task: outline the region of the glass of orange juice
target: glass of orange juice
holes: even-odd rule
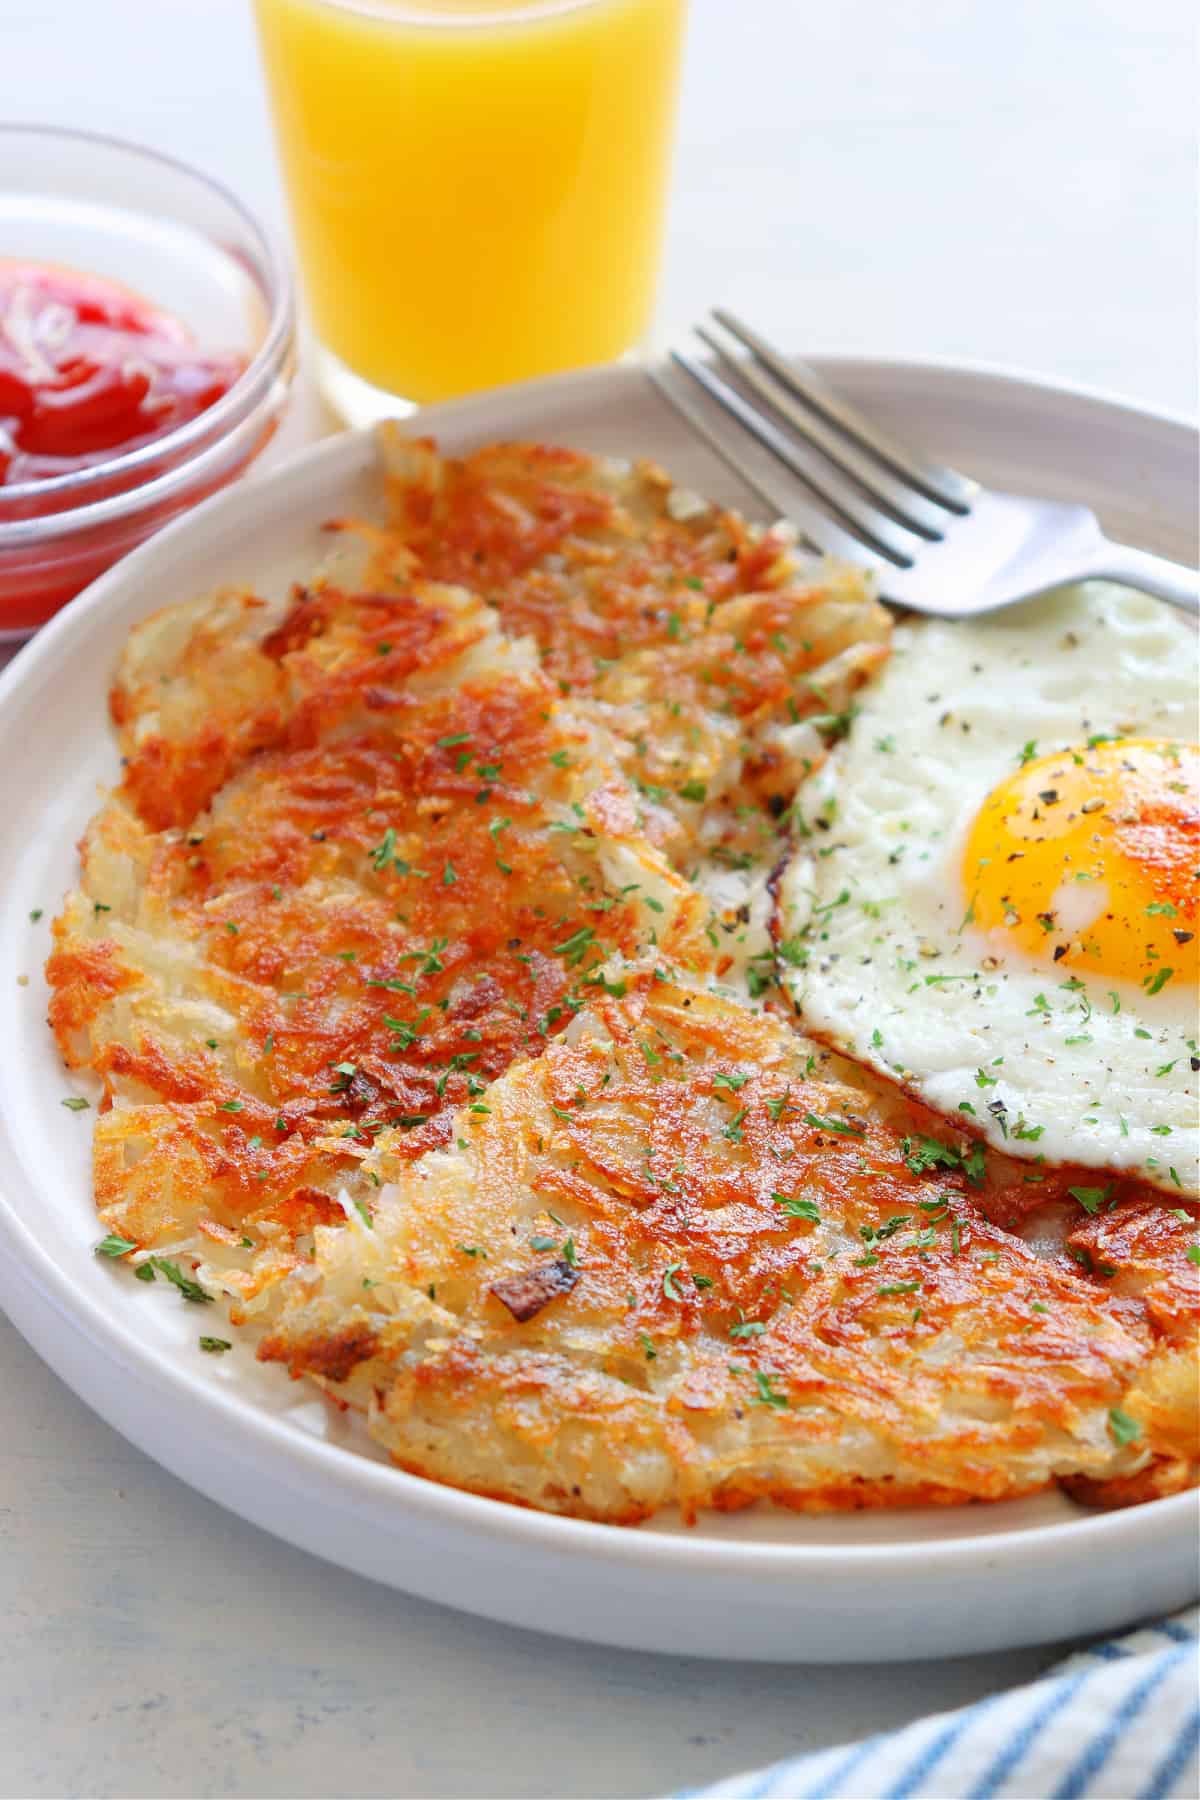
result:
[[[660,250],[685,0],[255,0],[262,49],[322,386],[337,408],[356,422],[485,387],[617,358],[636,344],[649,325]]]

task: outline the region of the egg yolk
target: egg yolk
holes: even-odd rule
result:
[[[1200,883],[1200,746],[1148,739],[1103,740],[1024,761],[1015,773],[992,791],[973,822],[964,853],[963,876],[970,920],[979,928],[1034,958],[1140,984],[1150,995],[1197,980]]]

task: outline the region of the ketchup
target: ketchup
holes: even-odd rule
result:
[[[181,323],[111,281],[70,270],[32,264],[0,262],[0,486],[43,481],[102,463],[167,435],[211,407],[235,382],[245,365],[238,357],[201,355]]]

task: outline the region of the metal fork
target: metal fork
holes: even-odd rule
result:
[[[878,576],[881,598],[914,611],[949,618],[974,616],[1002,608],[1066,583],[1089,578],[1108,578],[1150,593],[1191,614],[1200,613],[1200,576],[1194,569],[1106,539],[1089,508],[989,490],[955,470],[929,462],[890,438],[852,407],[814,370],[783,355],[755,331],[721,308],[710,315],[726,337],[701,324],[696,334],[714,355],[710,362],[673,350],[669,365],[648,370],[663,397],[753,489],[794,523],[812,549],[872,567]],[[764,459],[742,433],[770,453]]]

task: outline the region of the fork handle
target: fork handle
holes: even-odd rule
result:
[[[1148,593],[1192,615],[1200,615],[1200,571],[1147,552],[1105,540],[1091,572],[1095,577],[1114,580]]]

